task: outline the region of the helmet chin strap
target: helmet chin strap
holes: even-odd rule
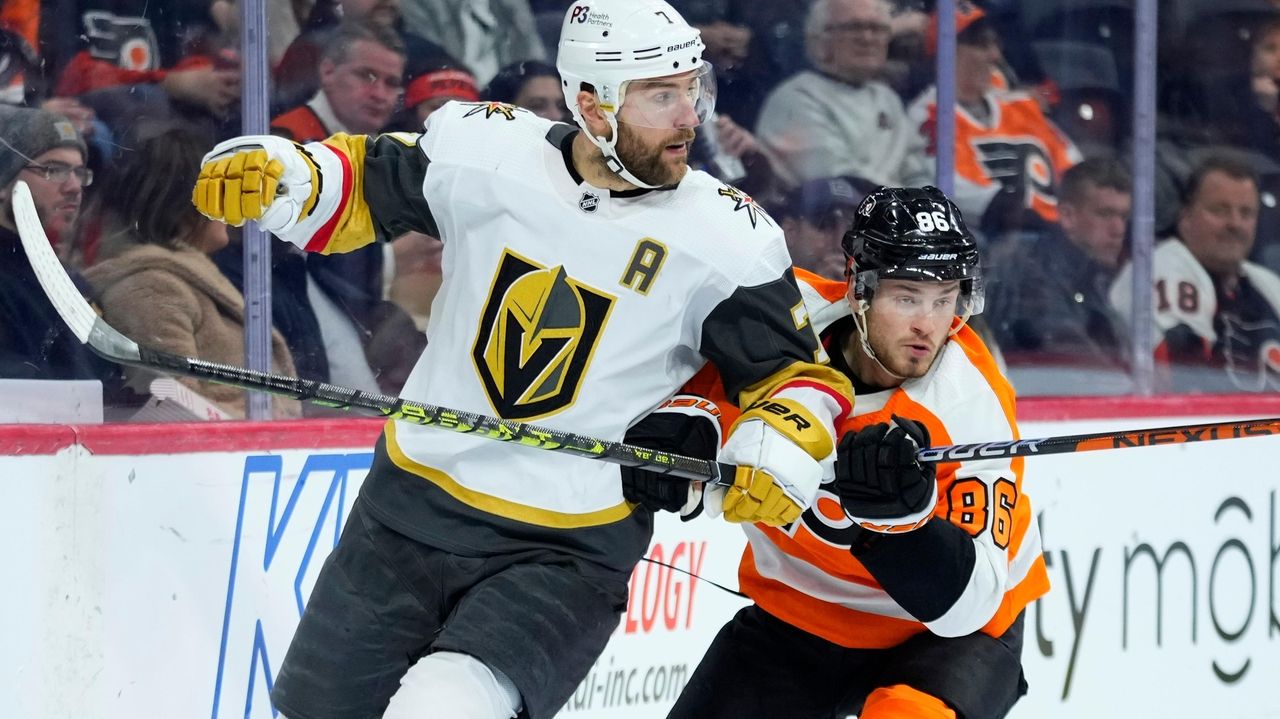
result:
[[[588,135],[591,140],[603,153],[607,167],[624,180],[631,184],[641,188],[650,189],[659,189],[661,185],[654,185],[644,182],[632,173],[622,162],[616,151],[616,145],[621,132],[614,112],[604,112],[606,119],[612,131],[612,139],[607,139],[601,136],[595,136],[588,131]]]
[[[907,378],[888,369],[878,357],[870,345],[865,312],[869,309],[867,302],[863,300],[857,300],[853,318],[855,325],[858,330],[861,350],[868,357],[884,372],[893,377],[900,380],[906,380]]]
[[[856,327],[859,333],[860,347],[864,354],[875,362],[880,369],[894,378],[904,380],[909,378],[889,370],[878,357],[869,342],[869,334],[867,330],[867,321],[865,313],[870,308],[866,300],[857,300],[855,306],[856,308],[852,315]],[[967,322],[972,313],[967,310],[964,315],[959,317],[959,322],[954,322],[948,333],[948,337],[954,336]]]

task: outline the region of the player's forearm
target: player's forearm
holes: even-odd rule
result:
[[[855,556],[896,603],[940,636],[963,636],[979,629],[991,619],[999,605],[1004,592],[1004,573],[997,570],[1003,554],[988,545],[976,541],[963,530],[950,522],[934,519],[915,531],[891,535],[878,535],[865,545],[854,549]]]
[[[916,530],[899,534],[865,534],[866,542],[853,548],[854,555],[866,568],[891,598],[918,620],[927,623],[944,616],[955,604],[967,587],[975,565],[976,552],[972,538],[954,524],[934,519]]]

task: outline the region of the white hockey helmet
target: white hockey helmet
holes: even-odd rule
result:
[[[634,176],[618,159],[615,150],[618,134],[616,117],[626,100],[628,83],[632,81],[689,74],[689,86],[677,102],[660,104],[656,101],[640,107],[638,97],[634,103],[638,112],[629,112],[629,121],[636,125],[676,129],[676,113],[686,114],[691,105],[699,123],[705,121],[714,110],[716,92],[714,74],[710,64],[702,59],[704,46],[699,30],[689,25],[678,12],[663,0],[576,0],[566,13],[558,48],[557,64],[566,103],[577,123],[602,151],[610,168],[629,182],[641,187],[652,187]],[[578,106],[577,96],[585,82],[593,87],[612,131],[611,138],[591,135]]]

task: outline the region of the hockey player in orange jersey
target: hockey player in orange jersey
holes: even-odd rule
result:
[[[749,542],[740,566],[740,587],[755,603],[741,610],[719,633],[673,709],[671,718],[744,717],[828,718],[857,713],[862,719],[1003,717],[1027,688],[1020,665],[1024,607],[1049,589],[1037,526],[1021,486],[1022,458],[926,465],[914,459],[919,446],[1015,439],[1014,392],[966,319],[983,308],[982,280],[976,246],[955,205],[935,188],[880,188],[864,199],[842,244],[850,265],[847,285],[799,272],[808,312],[835,366],[852,380],[858,400],[840,429],[835,480],[823,485],[814,504],[796,522],[780,527],[746,525]],[[623,474],[628,497],[654,509],[688,512],[686,485],[633,470]],[[713,395],[701,376],[690,388]],[[725,422],[737,411],[722,404]]]

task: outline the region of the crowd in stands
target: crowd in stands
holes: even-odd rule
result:
[[[40,294],[15,235],[11,201],[14,182],[27,181],[55,249],[106,319],[132,337],[175,352],[231,364],[243,363],[244,253],[239,231],[200,219],[186,199],[204,151],[240,130],[240,9],[236,0],[5,0],[0,18],[0,379],[98,378],[121,419],[145,402],[150,378],[106,364],[69,337]],[[957,3],[955,201],[982,236],[988,302],[979,324],[1023,394],[1130,393],[1133,293],[1130,245],[1134,1],[962,0]],[[795,264],[837,279],[846,271],[839,241],[860,198],[880,184],[935,184],[938,19],[931,0],[669,0],[701,33],[718,82],[717,116],[700,128],[690,162],[750,195],[784,228]],[[1154,287],[1148,299],[1155,307],[1160,391],[1273,391],[1280,383],[1280,0],[1172,0],[1160,3]],[[268,0],[271,132],[301,143],[329,136],[417,130],[433,111],[449,101],[512,103],[553,121],[571,121],[553,62],[567,0]],[[441,242],[413,233],[345,255],[310,256],[278,242],[272,246],[273,369],[378,393],[397,393],[422,348],[440,273]],[[188,386],[234,417],[245,413],[241,393],[194,382]],[[317,411],[277,401],[274,414],[285,417]]]

